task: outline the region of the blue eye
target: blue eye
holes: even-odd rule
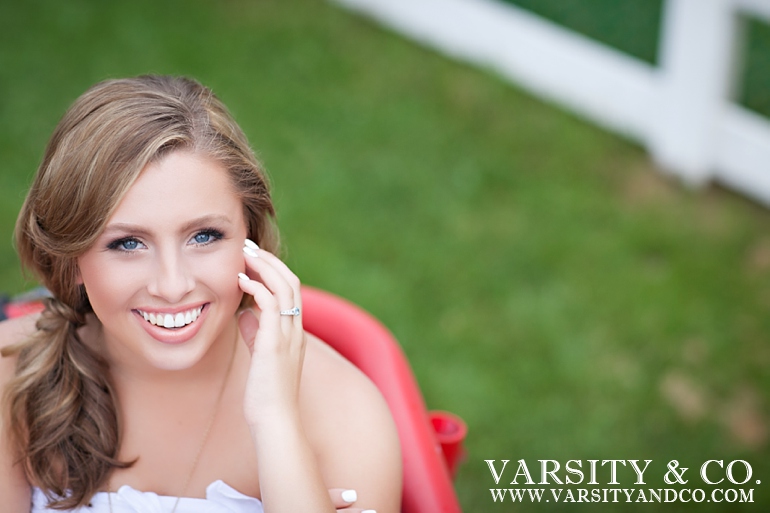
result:
[[[212,243],[223,238],[223,235],[220,231],[212,229],[206,229],[208,230],[203,230],[195,234],[192,239],[192,243],[199,245],[207,245]]]
[[[106,247],[111,250],[115,250],[127,252],[132,252],[138,249],[142,243],[137,239],[129,237],[127,238],[119,239],[112,242]]]
[[[203,244],[208,243],[211,237],[212,236],[208,233],[200,233],[195,235],[194,239],[196,243]]]

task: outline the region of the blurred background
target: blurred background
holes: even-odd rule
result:
[[[358,303],[382,320],[402,343],[430,408],[454,411],[468,422],[467,457],[455,481],[465,511],[765,511],[770,507],[768,429],[770,382],[770,210],[738,194],[711,184],[693,190],[661,171],[636,139],[614,134],[535,96],[495,72],[450,59],[338,5],[317,0],[186,0],[114,2],[34,0],[0,3],[0,291],[14,295],[35,285],[22,277],[12,245],[13,223],[51,132],[68,105],[89,86],[102,79],[152,73],[191,75],[214,89],[235,115],[271,174],[287,261],[305,283],[324,288]],[[754,504],[493,504],[489,490],[494,484],[484,459],[534,462],[539,459],[651,459],[649,488],[662,488],[666,462],[676,459],[694,475],[707,459],[747,460],[754,468]],[[661,0],[506,0],[655,67],[663,5]],[[770,26],[750,18],[738,103],[758,116],[770,116]]]

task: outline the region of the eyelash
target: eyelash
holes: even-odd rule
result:
[[[209,245],[223,238],[224,234],[219,230],[212,228],[206,228],[195,233],[191,239],[193,245],[200,247]],[[126,249],[122,246],[129,242],[134,242],[138,245],[143,244],[137,237],[122,237],[111,242],[107,245],[107,249],[127,253],[132,253],[136,251],[136,249]],[[196,237],[201,235],[206,235],[211,238],[205,242],[195,242]]]
[[[220,231],[213,228],[207,228],[197,232],[192,238],[193,240],[200,235],[207,235],[211,238],[209,241],[201,243],[195,242],[195,245],[200,246],[205,246],[222,239],[225,235]]]
[[[135,251],[135,249],[129,250],[122,247],[122,245],[128,242],[135,242],[138,244],[143,244],[137,238],[133,237],[124,237],[111,242],[107,245],[107,249],[121,252],[126,253],[131,253]]]

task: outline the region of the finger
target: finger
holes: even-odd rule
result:
[[[357,499],[357,495],[356,490],[340,488],[333,488],[328,490],[332,503],[336,509],[343,508],[352,505]]]
[[[247,266],[258,274],[258,278],[276,297],[281,311],[289,311],[296,307],[301,310],[301,299],[299,279],[278,259],[273,255],[263,250],[254,250],[250,245],[245,245],[243,249]],[[298,315],[283,315],[281,322],[282,327],[287,335],[294,329],[302,329],[302,322]]]
[[[296,290],[286,278],[281,270],[276,268],[274,264],[275,260],[265,258],[264,256],[260,257],[256,251],[246,246],[243,249],[245,256],[245,260],[248,267],[258,275],[258,279],[275,295],[282,310],[289,310],[295,306],[295,300],[294,296]],[[265,256],[266,252],[259,250]]]
[[[265,250],[259,250],[259,256],[264,260],[271,264],[283,277],[292,288],[294,290],[295,300],[300,297],[300,291],[301,283],[299,279],[283,261],[271,253]],[[301,307],[300,303],[295,306]]]
[[[295,297],[299,295],[301,283],[299,279],[282,260],[270,252],[260,248],[250,240],[246,239],[244,243],[244,247],[248,248],[252,251],[245,252],[250,255],[260,257],[270,263],[284,278],[292,287],[295,293]]]
[[[272,293],[263,284],[258,281],[250,279],[246,274],[239,273],[238,278],[238,282],[242,291],[253,296],[257,307],[261,312],[258,322],[259,326],[263,332],[277,335],[281,333],[279,307],[276,299]],[[269,340],[277,340],[278,336],[269,336]],[[248,319],[243,322],[249,323]],[[252,327],[247,324],[247,328]]]
[[[329,494],[337,513],[376,513],[376,511],[369,509],[368,511],[361,508],[353,508],[349,507],[357,500],[357,495],[356,491],[351,489],[334,488],[329,490]]]
[[[286,279],[280,270],[275,267],[274,262],[266,258],[267,253],[261,250],[259,250],[264,256],[260,257],[258,253],[250,248],[244,247],[243,251],[245,256],[245,260],[250,269],[258,274],[260,279],[271,292],[284,298],[293,299],[294,289]]]

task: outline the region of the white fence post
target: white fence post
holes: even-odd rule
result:
[[[731,98],[743,40],[741,15],[758,16],[770,22],[770,0],[666,0],[660,42],[660,65],[655,67],[518,8],[495,0],[331,0],[373,17],[403,33],[452,56],[490,67],[537,95],[558,103],[592,121],[644,144],[661,167],[688,183],[696,185],[712,180],[731,186],[770,206],[770,124],[767,118],[737,105]]]
[[[660,96],[659,109],[649,141],[649,149],[661,167],[677,174],[687,183],[702,184],[712,176],[719,123],[733,86],[734,76],[735,49],[738,37],[737,18],[729,0],[666,0],[660,45]]]

